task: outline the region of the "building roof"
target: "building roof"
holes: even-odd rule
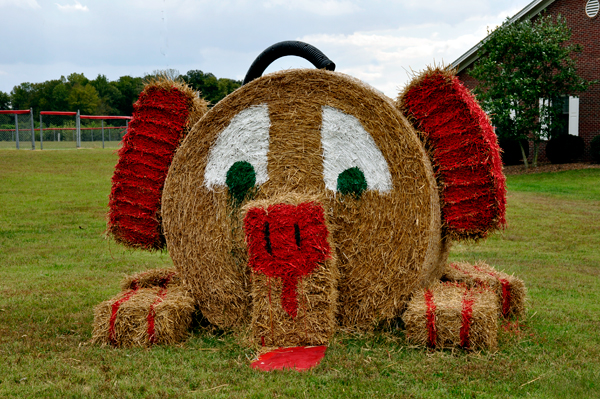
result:
[[[534,0],[525,7],[509,20],[509,24],[519,21],[527,20],[532,18],[541,12],[557,0]],[[479,58],[478,51],[485,39],[485,38],[465,53],[449,65],[453,68],[457,68],[457,73],[471,65]]]

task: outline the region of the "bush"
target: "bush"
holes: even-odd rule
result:
[[[522,155],[518,140],[512,139],[503,138],[499,138],[499,144],[502,150],[501,154],[503,165],[507,166],[510,165],[517,165],[523,163]],[[527,140],[521,140],[526,156],[529,156],[529,144]]]
[[[590,151],[593,162],[600,163],[600,135],[598,135],[592,139],[590,146]]]
[[[551,139],[547,142],[546,149],[546,157],[554,164],[568,163],[573,162],[582,156],[584,152],[585,144],[582,137],[565,134]]]

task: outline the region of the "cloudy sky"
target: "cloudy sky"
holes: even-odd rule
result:
[[[23,82],[40,82],[76,72],[83,73],[90,79],[102,73],[112,81],[123,75],[142,76],[155,70],[171,68],[184,73],[194,68],[223,77],[242,79],[256,56],[267,47],[282,40],[300,40],[313,44],[337,64],[337,70],[364,80],[393,98],[406,83],[411,70],[417,71],[432,63],[451,63],[485,36],[488,27],[492,28],[527,5],[530,0],[219,0],[0,0],[0,36],[2,40],[0,55],[0,91],[10,92],[14,86]],[[306,60],[294,57],[284,57],[271,65],[266,71],[300,67],[312,67]]]

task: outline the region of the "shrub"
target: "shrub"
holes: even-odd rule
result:
[[[551,139],[547,142],[546,149],[546,155],[550,162],[554,164],[567,163],[574,162],[584,154],[585,143],[581,137],[565,134]]]
[[[502,157],[502,161],[505,166],[522,164],[523,162],[521,150],[518,140],[514,139],[506,138],[499,138],[499,144],[502,150],[501,157]],[[526,156],[529,156],[529,144],[527,140],[521,140]]]
[[[591,142],[590,149],[591,156],[593,161],[597,163],[600,163],[600,135],[597,135],[597,136],[593,138]]]

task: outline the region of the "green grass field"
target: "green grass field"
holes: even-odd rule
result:
[[[526,321],[500,328],[500,344],[497,352],[432,351],[408,346],[402,329],[365,335],[336,334],[321,365],[305,374],[291,371],[264,373],[252,370],[248,365],[255,353],[238,343],[239,332],[223,333],[196,328],[188,341],[179,346],[123,350],[89,345],[94,305],[117,294],[123,274],[172,265],[168,254],[126,250],[103,237],[112,170],[117,159],[112,149],[76,151],[0,151],[0,398],[128,398],[199,397],[222,398],[302,397],[403,398],[482,397],[599,398],[600,390],[600,169],[516,176],[508,177],[508,229],[479,244],[455,244],[451,254],[451,260],[484,260],[499,269],[523,277],[529,290],[529,307]]]
[[[35,142],[35,149],[38,150],[42,149],[45,150],[59,150],[76,149],[76,141],[45,141],[41,144],[39,140]],[[92,149],[102,149],[102,141],[81,141],[81,148]],[[16,142],[12,141],[0,141],[0,150],[10,150],[8,149],[16,150]],[[106,140],[104,144],[104,148],[111,148],[115,149],[120,147],[122,141],[110,141]],[[25,141],[20,141],[19,146],[20,150],[32,150],[32,142],[27,140]]]

